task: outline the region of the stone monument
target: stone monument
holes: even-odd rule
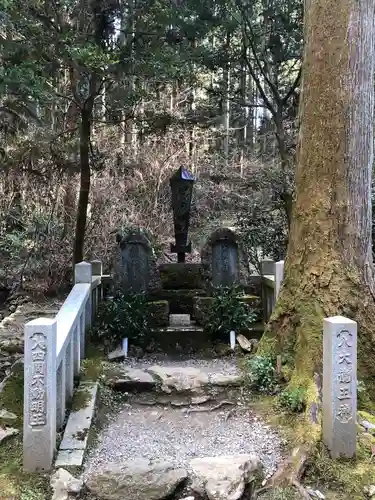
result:
[[[119,262],[117,262],[117,273],[116,286],[125,294],[145,292],[149,290],[152,275],[153,255],[151,244],[145,234],[140,230],[134,230],[123,236],[120,234],[116,235],[120,250]]]
[[[178,263],[185,263],[185,254],[191,252],[191,242],[188,243],[188,233],[190,217],[190,211],[193,187],[195,180],[194,176],[181,166],[170,179],[170,182],[172,194],[172,205],[174,222],[175,238],[175,244],[171,244],[171,253],[177,253],[178,259]]]
[[[357,323],[344,317],[337,316],[324,319],[323,334],[323,440],[330,451],[332,458],[352,458],[356,452],[357,375]]]
[[[201,260],[207,271],[208,281],[214,286],[231,286],[246,280],[247,272],[241,258],[242,254],[242,249],[238,237],[233,230],[226,228],[220,228],[211,234],[201,251]]]

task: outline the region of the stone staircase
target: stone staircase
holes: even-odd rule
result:
[[[140,500],[160,500],[164,498],[198,500],[209,498],[217,500],[237,500],[247,498],[253,486],[253,482],[262,469],[265,477],[271,477],[282,457],[280,437],[271,429],[248,407],[242,393],[243,379],[234,357],[208,360],[191,358],[177,361],[167,360],[155,363],[155,359],[128,359],[121,363],[106,363],[102,384],[108,388],[103,391],[102,400],[112,413],[106,415],[105,424],[96,423],[99,434],[96,446],[89,451],[82,476],[88,490],[95,498],[117,500],[128,498]],[[169,328],[192,328],[189,315],[172,315]]]

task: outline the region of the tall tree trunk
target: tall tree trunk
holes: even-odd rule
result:
[[[358,360],[359,376],[365,381],[375,376],[375,336],[372,328],[375,323],[374,274],[371,246],[371,180],[373,160],[374,54],[374,0],[316,0],[311,2],[305,18],[305,46],[296,177],[296,197],[283,285],[272,317],[260,344],[261,351],[285,352],[292,355],[295,361],[291,385],[304,385],[310,387],[308,413],[313,402],[318,402],[316,386],[312,382],[314,373],[322,374],[322,318],[341,314],[358,322],[359,342]],[[374,391],[372,383],[367,389]]]
[[[195,172],[195,167],[196,147],[195,140],[196,142],[195,131],[195,125],[191,123],[189,132],[188,149],[189,158],[190,162],[190,168],[194,174]],[[195,81],[191,83],[191,91],[189,101],[189,105],[190,111],[192,118],[195,114],[196,106],[196,100]],[[196,70],[196,66],[194,62],[194,58],[192,58],[191,69],[193,75],[195,75]],[[195,38],[191,43],[194,52],[197,46],[197,41]]]
[[[223,142],[223,150],[225,161],[226,162],[228,161],[229,153],[229,138],[230,116],[230,102],[229,98],[230,90],[230,63],[229,58],[225,65],[223,73],[223,118],[223,135],[224,133]],[[230,44],[231,38],[231,34],[228,30],[226,37],[225,48],[226,54],[229,54]]]
[[[84,245],[87,215],[87,211],[90,188],[90,169],[89,156],[91,131],[92,109],[84,106],[81,113],[80,149],[80,164],[81,168],[80,187],[77,212],[76,227],[74,250],[74,264],[81,262],[84,256]]]
[[[243,102],[242,107],[241,127],[238,132],[238,143],[240,151],[240,174],[242,178],[244,174],[244,159],[245,151],[252,150],[253,134],[252,109],[247,105],[247,101],[251,101],[252,95],[252,80],[248,78],[248,74],[246,62],[248,49],[244,32],[244,27],[242,30],[242,59],[240,73],[240,88],[241,98]]]

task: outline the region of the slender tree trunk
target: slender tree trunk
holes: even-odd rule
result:
[[[90,188],[90,173],[89,154],[91,130],[92,108],[91,110],[84,107],[81,114],[80,150],[81,177],[80,178],[80,188],[77,212],[76,227],[76,232],[74,250],[74,264],[81,262],[84,256],[84,245],[87,215],[87,211]]]
[[[228,161],[229,153],[229,139],[230,117],[230,102],[229,98],[230,90],[230,64],[229,59],[225,66],[223,74],[223,87],[224,91],[223,102],[223,131],[224,135],[223,142],[223,149],[224,157],[226,162]],[[225,48],[227,55],[229,52],[231,38],[231,34],[228,30],[226,37]]]
[[[251,79],[248,78],[247,65],[246,66],[247,50],[248,52],[245,36],[243,32],[242,39],[242,50],[243,54],[241,66],[240,90],[241,94],[241,98],[244,104],[242,106],[242,112],[241,127],[238,132],[238,143],[240,151],[240,174],[242,178],[244,174],[244,159],[245,151],[252,148],[252,133],[253,135],[252,125],[252,108],[247,107],[246,102],[251,99],[252,95],[251,90]]]
[[[374,53],[374,0],[316,0],[310,4],[305,19],[305,47],[300,115],[300,129],[296,176],[296,198],[285,270],[285,277],[275,310],[261,343],[261,351],[274,351],[292,354],[295,363],[291,385],[304,385],[310,387],[309,400],[311,404],[318,401],[316,388],[312,381],[313,373],[322,373],[322,326],[324,317],[344,315],[358,322],[359,342],[358,361],[359,377],[365,381],[375,376],[375,336],[372,328],[375,323],[374,274],[371,245],[371,178],[373,161]],[[374,392],[373,384],[369,384],[368,390]]]
[[[189,146],[188,150],[190,163],[190,167],[193,173],[195,173],[195,167],[196,147],[195,140],[196,142],[195,132],[195,128],[194,124],[191,124],[189,132],[189,140],[188,142]],[[195,82],[192,83],[190,98],[189,106],[190,108],[190,112],[192,116],[195,114],[196,106],[196,101]],[[196,70],[196,66],[193,59],[191,70],[194,76]],[[193,51],[197,48],[197,41],[195,38],[192,42],[192,47]]]

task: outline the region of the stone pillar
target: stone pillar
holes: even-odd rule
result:
[[[95,261],[91,261],[92,271],[92,275],[95,276],[101,276],[102,274],[102,262],[99,260],[93,260]]]
[[[24,423],[23,446],[24,469],[29,472],[41,470],[47,470],[51,468],[56,446],[56,335],[57,331],[55,319],[39,318],[29,322],[25,326],[24,367]]]
[[[79,262],[81,263],[75,265],[75,284],[83,283],[87,283],[91,284],[92,282],[92,275],[93,277],[92,267],[91,263],[85,262]]]
[[[338,316],[324,319],[323,336],[323,440],[330,451],[332,458],[344,457],[351,458],[356,454],[356,422],[357,400],[357,323],[344,317]]]
[[[87,262],[82,262],[75,265],[75,284],[84,283],[92,285],[92,265]],[[83,359],[85,351],[85,331],[91,327],[92,321],[92,292],[90,291],[89,295],[84,311],[85,316],[84,325],[84,329],[82,329],[81,334],[80,359]]]
[[[279,261],[275,263],[275,300],[277,299],[282,283],[284,275],[284,261]]]
[[[271,260],[262,260],[260,265],[261,267],[261,275],[264,276],[269,275],[273,276],[275,273],[275,262]]]

